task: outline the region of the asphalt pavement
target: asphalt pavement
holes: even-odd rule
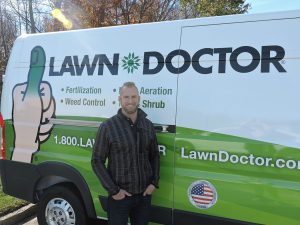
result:
[[[35,215],[29,218],[25,219],[22,221],[16,224],[17,225],[39,225],[37,221],[37,219]],[[87,224],[91,225],[107,225],[107,222],[102,220],[97,220],[99,221],[92,221]]]
[[[9,214],[2,217],[0,217],[0,225],[39,225],[37,221],[36,215],[37,209],[37,205],[31,204],[28,205],[23,207]],[[91,220],[86,224],[91,225],[107,225],[107,221],[105,220]]]
[[[37,219],[34,215],[33,217],[28,218],[21,222],[16,225],[38,225]]]
[[[37,221],[37,219],[35,215],[32,216],[32,217],[25,219],[22,221],[16,224],[17,225],[39,225]],[[91,221],[87,224],[92,225],[107,225],[107,221],[99,220],[97,221]]]
[[[39,225],[37,221],[37,220],[36,216],[31,216],[33,217],[28,218],[21,222],[16,224],[17,225]],[[107,225],[107,222],[102,220],[98,220],[100,221],[92,221],[87,224],[91,225]]]

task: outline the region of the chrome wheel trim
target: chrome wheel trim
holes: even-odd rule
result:
[[[45,211],[45,215],[46,221],[48,225],[75,225],[76,220],[75,213],[74,209],[72,207],[69,202],[64,199],[60,198],[54,198],[49,201],[46,207]]]

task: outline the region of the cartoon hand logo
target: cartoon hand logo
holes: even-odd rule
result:
[[[55,101],[52,95],[51,85],[48,82],[42,81],[43,74],[45,69],[46,58],[45,53],[42,47],[36,46],[31,50],[30,68],[28,74],[27,82],[16,85],[13,90],[13,125],[15,134],[14,147],[12,158],[12,160],[26,162],[31,162],[33,153],[39,150],[40,144],[48,138],[53,125],[49,123],[49,118],[54,117],[55,107]]]

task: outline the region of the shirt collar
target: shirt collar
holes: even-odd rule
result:
[[[144,111],[139,108],[138,107],[137,117],[137,121],[135,122],[138,122],[141,118],[145,118],[147,115]],[[121,107],[118,111],[117,115],[119,115],[117,116],[123,119],[128,120],[129,118],[125,116],[122,112],[122,111]]]

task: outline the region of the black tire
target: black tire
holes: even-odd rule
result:
[[[46,190],[42,196],[38,204],[38,209],[37,214],[38,224],[41,225],[86,225],[87,218],[83,204],[78,196],[69,188],[61,186],[55,186]]]

